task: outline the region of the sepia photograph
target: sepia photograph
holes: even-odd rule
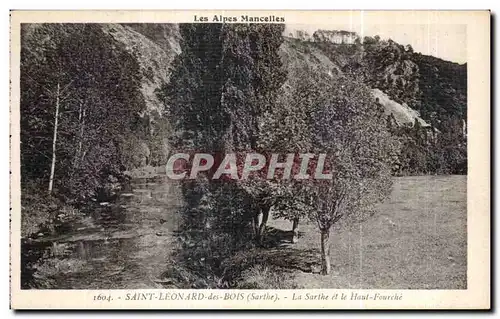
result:
[[[238,291],[254,290],[245,300],[283,300],[273,292],[322,289],[315,293],[291,294],[287,302],[344,298],[320,293],[325,289],[347,289],[349,301],[397,301],[403,299],[402,290],[464,291],[470,288],[470,205],[470,139],[470,30],[466,22],[440,23],[422,19],[420,23],[369,23],[368,18],[345,23],[341,21],[287,19],[286,12],[224,12],[189,12],[189,19],[178,23],[140,22],[19,22],[19,72],[18,123],[19,137],[18,155],[19,231],[10,244],[19,246],[19,277],[20,291],[123,290],[122,297],[95,294],[92,300],[193,300],[214,297],[205,291],[220,291],[224,301],[240,299]],[[182,294],[185,289],[200,291],[202,295]],[[490,106],[477,103],[478,112]],[[148,293],[134,293],[135,289],[147,289]]]

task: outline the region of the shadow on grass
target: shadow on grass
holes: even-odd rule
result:
[[[256,264],[270,265],[284,269],[295,270],[299,270],[303,272],[318,272],[320,268],[321,255],[319,250],[314,248],[308,249],[296,249],[292,243],[293,233],[292,229],[288,231],[268,226],[265,235],[263,242],[260,248],[255,248],[253,255],[253,262]],[[305,232],[299,232],[299,238],[304,236]]]
[[[320,252],[316,249],[310,249],[304,250],[288,247],[280,247],[278,248],[274,248],[263,250],[261,250],[260,255],[258,259],[259,263],[270,265],[286,269],[290,269],[299,270],[303,272],[319,272],[320,260]]]
[[[286,231],[272,227],[267,227],[263,242],[259,245],[255,245],[235,252],[232,256],[219,261],[215,268],[222,272],[216,275],[221,278],[220,282],[230,284],[225,288],[237,287],[238,283],[249,279],[244,277],[252,274],[259,273],[259,269],[265,272],[270,278],[264,278],[263,282],[274,276],[269,274],[281,274],[286,273],[291,274],[295,271],[299,271],[309,273],[319,273],[320,268],[321,255],[319,249],[299,249],[292,243],[293,231]],[[190,283],[201,280],[196,279],[206,277],[206,275],[201,273],[196,276],[190,276],[194,272],[187,269],[184,272],[178,264],[175,268],[175,274],[169,272],[162,275],[162,278],[171,278],[178,279],[182,283]],[[176,230],[174,234],[178,236],[182,233]],[[294,278],[291,275],[286,277],[287,279]],[[306,235],[300,232],[299,237]],[[258,276],[266,277],[262,274]]]
[[[268,226],[266,230],[262,244],[262,248],[271,248],[292,245],[293,231],[284,231],[284,230]],[[299,232],[299,238],[304,236],[304,232]]]
[[[298,249],[294,247],[291,241],[293,235],[291,231],[285,231],[270,227],[266,232],[264,241],[260,247],[256,247],[248,250],[242,251],[225,261],[224,268],[231,269],[231,272],[241,273],[245,269],[257,264],[277,267],[286,270],[299,270],[303,272],[319,272],[321,256],[319,249]]]

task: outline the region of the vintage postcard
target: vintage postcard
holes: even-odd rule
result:
[[[10,102],[11,144],[11,307],[15,309],[489,309],[490,301],[490,11],[16,11],[11,13],[11,98]]]

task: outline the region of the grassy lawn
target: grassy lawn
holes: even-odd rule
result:
[[[331,248],[332,274],[326,277],[315,273],[319,259],[319,251],[320,239],[315,224],[301,220],[299,244],[289,244],[291,223],[283,220],[269,220],[269,240],[278,240],[278,247],[260,249],[259,253],[263,262],[292,272],[291,280],[301,288],[360,288],[383,289],[467,289],[467,231],[466,176],[421,176],[396,178],[391,198],[379,206],[377,214],[360,223],[335,225],[330,238]]]

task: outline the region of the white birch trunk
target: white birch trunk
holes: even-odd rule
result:
[[[57,140],[58,126],[58,122],[60,102],[60,96],[59,98],[60,90],[60,85],[58,82],[57,86],[56,97],[55,113],[54,130],[52,146],[52,156],[51,169],[49,181],[49,186],[48,190],[49,194],[51,194],[53,189],[53,185],[55,169],[56,159],[56,146]]]
[[[85,119],[86,111],[83,104],[80,104],[79,113],[79,123],[80,127],[79,134],[79,139],[76,158],[75,161],[75,167],[79,168],[83,160],[84,155],[82,156],[83,141],[83,137],[85,124]]]

